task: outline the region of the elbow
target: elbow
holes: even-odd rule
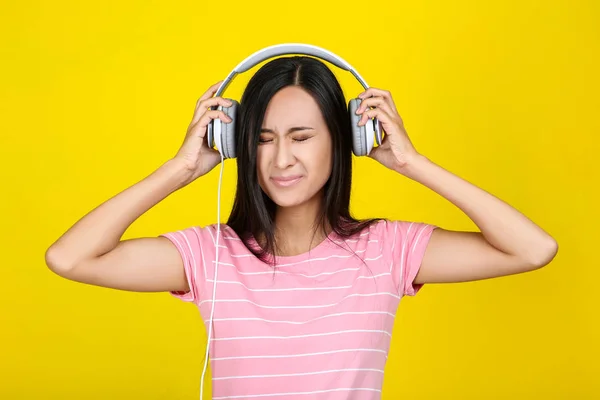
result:
[[[60,250],[52,245],[51,247],[46,250],[45,255],[45,262],[47,267],[53,272],[58,275],[62,277],[66,277],[72,268],[69,262],[67,262],[66,258],[60,254]]]
[[[554,259],[558,252],[558,244],[556,240],[549,236],[548,236],[542,244],[536,245],[534,251],[532,251],[530,256],[528,260],[529,265],[532,270],[539,269],[547,265]]]

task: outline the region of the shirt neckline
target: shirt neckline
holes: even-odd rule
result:
[[[276,262],[276,268],[282,264],[295,263],[295,262],[304,261],[317,257],[334,249],[338,248],[338,245],[333,242],[339,238],[333,229],[329,234],[329,235],[311,249],[305,252],[296,255],[282,256],[276,256],[275,260]],[[249,239],[251,245],[256,249],[261,249],[254,236]],[[270,257],[269,253],[268,257]]]

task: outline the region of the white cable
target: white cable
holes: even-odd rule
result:
[[[222,179],[223,173],[224,161],[223,154],[219,154],[221,155],[221,165],[220,172],[218,189],[217,210],[217,230],[215,248],[216,255],[215,268],[215,274],[213,286],[213,295],[211,311],[209,322],[209,328],[207,344],[205,358],[204,366],[201,378],[200,400],[202,400],[203,396],[203,386],[205,373],[206,371],[211,341],[212,329],[213,324],[212,323],[214,313],[214,309],[216,292],[217,277],[219,244],[220,224],[220,208],[221,186]]]

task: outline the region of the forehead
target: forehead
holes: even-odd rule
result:
[[[263,127],[277,130],[282,129],[286,129],[287,126],[295,124],[307,124],[320,125],[325,123],[318,105],[311,95],[301,88],[296,86],[289,86],[282,89],[273,96],[268,105],[263,122]]]

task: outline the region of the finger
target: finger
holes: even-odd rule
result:
[[[189,124],[188,130],[192,130],[203,126],[207,126],[209,121],[212,119],[218,118],[224,121],[230,122],[231,118],[221,110],[206,110],[202,113],[199,113],[198,118],[194,121]]]
[[[221,97],[211,97],[213,98],[206,99],[199,103],[196,109],[191,123],[193,124],[197,122],[202,115],[208,108],[213,106],[220,105],[227,107],[231,106],[232,102]]]
[[[377,97],[375,96],[383,97],[385,100],[389,102],[390,106],[394,109],[396,109],[396,106],[393,99],[391,94],[389,91],[376,88],[372,87],[371,87],[366,90],[357,96],[362,99],[364,99],[370,97]]]
[[[359,127],[360,126],[364,125],[368,119],[377,118],[380,122],[385,123],[391,123],[392,119],[389,114],[384,111],[380,108],[375,108],[366,111],[363,113],[358,123]]]
[[[378,152],[381,151],[381,146],[374,146],[368,155],[370,157],[377,160]]]
[[[209,87],[207,91],[198,99],[196,104],[196,108],[197,110],[201,102],[212,97],[217,91],[220,86],[224,80],[220,80]]]
[[[206,136],[207,131],[207,127],[211,120],[218,119],[227,123],[232,122],[231,118],[226,115],[223,111],[219,110],[209,110],[203,115],[195,125],[190,125],[188,136],[197,136],[203,138]]]
[[[203,114],[195,126],[203,128],[207,126],[211,120],[218,119],[225,122],[230,122],[233,120],[228,116],[221,110],[210,110]]]
[[[361,103],[356,112],[356,114],[360,114],[369,107],[377,107],[382,109],[391,115],[397,114],[396,110],[391,108],[389,103],[382,97],[378,96],[379,97],[373,97],[367,98],[362,100]]]

